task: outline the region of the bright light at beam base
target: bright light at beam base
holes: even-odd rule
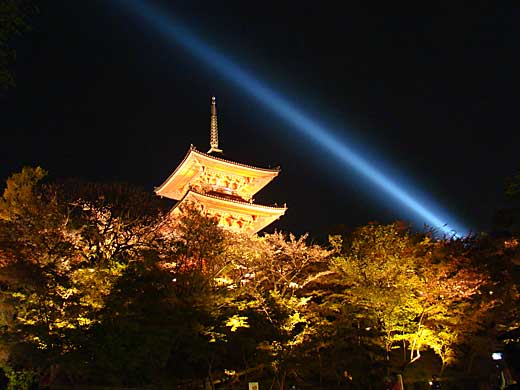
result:
[[[169,43],[181,46],[201,61],[254,98],[285,122],[331,154],[346,168],[351,169],[367,181],[366,190],[369,195],[377,198],[386,204],[391,198],[393,207],[403,213],[420,226],[425,224],[435,228],[442,233],[457,237],[469,233],[466,228],[454,222],[454,218],[450,217],[423,196],[417,195],[407,186],[399,183],[381,168],[363,158],[362,153],[336,136],[330,129],[322,125],[295,106],[285,97],[268,87],[221,53],[199,38],[178,20],[150,4],[150,1],[136,0],[118,0],[121,5],[127,7],[137,16],[163,36]]]

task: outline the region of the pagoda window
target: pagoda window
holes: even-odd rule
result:
[[[234,219],[232,216],[228,216],[226,219],[226,222],[228,226],[232,226]]]

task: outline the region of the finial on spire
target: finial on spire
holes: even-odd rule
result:
[[[216,103],[216,99],[213,95],[211,105],[211,111],[210,134],[210,150],[207,152],[209,153],[215,152],[220,153],[224,152],[218,147],[218,129],[217,118]]]

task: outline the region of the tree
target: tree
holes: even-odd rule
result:
[[[390,352],[394,345],[405,340],[417,330],[415,319],[419,317],[421,312],[417,290],[421,283],[418,272],[421,262],[428,250],[429,242],[427,238],[419,241],[395,224],[391,225],[379,225],[373,224],[358,229],[353,234],[345,248],[341,248],[342,242],[337,236],[332,242],[335,247],[337,255],[331,262],[331,269],[336,276],[335,282],[343,287],[343,292],[329,297],[336,305],[349,304],[355,312],[359,322],[359,328],[369,329],[379,333],[382,346],[386,352],[386,360],[390,358]]]
[[[0,200],[0,320],[3,361],[35,371],[46,384],[67,382],[91,385],[142,386],[153,384],[169,387],[185,384],[214,387],[224,381],[270,378],[272,388],[285,389],[292,383],[367,389],[380,383],[388,366],[401,369],[419,359],[423,350],[435,351],[445,368],[465,356],[469,365],[501,336],[518,330],[517,241],[495,239],[487,236],[448,240],[431,238],[428,234],[413,234],[400,224],[363,226],[346,237],[330,237],[331,251],[307,242],[308,238],[279,233],[244,237],[226,232],[194,206],[187,207],[173,220],[152,195],[123,183],[101,184],[73,182],[47,183],[42,168],[26,168],[10,177]]]
[[[79,306],[78,295],[72,286],[68,275],[81,265],[81,260],[70,238],[64,229],[67,223],[67,217],[59,212],[59,207],[55,193],[39,184],[47,172],[39,168],[24,168],[20,173],[12,175],[8,182],[0,203],[0,272],[1,302],[4,314],[3,323],[6,330],[2,335],[11,352],[10,359],[25,358],[36,360],[43,357],[43,351],[51,364],[55,361],[60,353],[70,347],[70,332],[79,325],[77,311]],[[36,365],[42,362],[29,361],[25,364]]]
[[[392,364],[402,368],[420,358],[422,350],[431,349],[441,358],[443,368],[464,354],[465,350],[484,328],[490,312],[499,302],[488,293],[493,286],[487,269],[480,264],[472,250],[473,246],[470,238],[463,240],[432,240],[429,235],[411,234],[397,225],[370,225],[357,229],[346,243],[334,236],[331,241],[337,255],[332,258],[331,267],[333,278],[328,276],[332,285],[341,286],[339,291],[330,288],[324,299],[328,307],[335,309],[336,326],[352,330],[352,324],[357,322],[358,331],[355,335],[369,344],[378,340],[385,353],[385,359],[391,363],[393,348],[401,348],[402,364]]]
[[[72,372],[81,370],[73,365],[83,366],[86,358],[79,353],[89,335],[89,330],[101,320],[100,312],[104,308],[107,298],[127,267],[134,261],[140,261],[157,248],[158,224],[162,214],[150,200],[152,196],[126,185],[60,184],[40,184],[46,173],[40,168],[24,168],[21,173],[15,174],[8,180],[0,205],[0,279],[4,326],[5,330],[2,334],[9,347],[11,361],[40,368],[43,372],[50,368],[52,378],[59,367],[70,376]],[[25,355],[40,361],[25,362],[21,360]]]
[[[26,21],[28,15],[34,8],[27,0],[2,0],[0,3],[0,88],[5,89],[14,85],[14,77],[8,69],[9,64],[15,57],[15,51],[9,47],[10,40],[16,35],[28,30],[28,25]]]
[[[462,356],[464,347],[472,343],[484,326],[483,322],[490,311],[497,303],[493,296],[487,293],[492,290],[492,284],[486,270],[480,266],[473,256],[472,251],[472,238],[445,241],[441,240],[436,242],[432,249],[432,256],[428,258],[421,271],[423,285],[420,291],[421,316],[419,321],[420,329],[413,340],[413,346],[426,345],[433,349],[442,361],[442,369],[456,361],[457,355]],[[420,352],[417,348],[417,357]]]
[[[221,317],[222,295],[224,289],[214,280],[220,272],[220,257],[226,235],[217,225],[215,221],[201,215],[198,209],[189,206],[173,221],[167,218],[151,225],[157,234],[147,245],[147,250],[138,256],[132,255],[131,260],[124,268],[103,301],[104,305],[99,312],[99,320],[92,328],[92,338],[85,348],[91,357],[90,362],[91,377],[97,378],[97,383],[124,386],[140,386],[152,383],[162,383],[166,386],[171,386],[180,381],[194,381],[206,377],[210,383],[216,370],[221,377],[218,339],[225,326]]]
[[[308,287],[318,269],[324,264],[329,252],[316,245],[307,245],[305,236],[298,238],[292,235],[285,236],[280,232],[259,237],[243,237],[229,246],[226,255],[231,262],[227,282],[234,294],[232,304],[236,309],[234,318],[242,322],[235,322],[237,327],[248,327],[247,331],[255,340],[259,357],[257,364],[262,364],[273,372],[273,385],[280,389],[286,388],[288,379],[298,380],[302,373],[302,362],[305,356],[307,341],[316,331],[308,305],[311,297]]]

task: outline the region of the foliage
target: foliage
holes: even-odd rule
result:
[[[3,342],[9,346],[10,358],[20,364],[40,367],[45,370],[58,365],[73,365],[79,349],[78,343],[84,342],[92,325],[99,321],[99,312],[112,288],[130,261],[137,259],[149,250],[154,227],[147,213],[147,224],[138,223],[128,212],[120,213],[113,204],[97,204],[93,198],[80,197],[69,198],[61,185],[40,184],[46,173],[40,168],[24,168],[21,173],[15,174],[9,179],[0,204],[0,276],[3,335]],[[133,190],[126,188],[124,192],[128,195]],[[111,189],[121,190],[120,185]],[[143,235],[150,241],[143,242]],[[104,193],[111,193],[106,187]]]
[[[489,294],[493,284],[485,270],[470,256],[472,246],[471,239],[442,242],[438,242],[434,248],[434,254],[423,271],[424,285],[421,291],[422,318],[421,319],[423,327],[417,337],[417,343],[424,343],[434,350],[441,359],[444,366],[456,361],[457,348],[468,345],[484,327],[484,322],[490,311],[497,303],[494,296]]]
[[[417,293],[421,282],[419,270],[428,252],[429,242],[428,237],[417,244],[406,231],[400,231],[397,225],[368,225],[355,231],[345,251],[345,255],[335,257],[331,263],[331,269],[337,276],[336,282],[344,287],[344,293],[331,297],[334,301],[339,297],[357,309],[360,323],[363,328],[375,329],[379,334],[381,345],[386,352],[387,360],[392,347],[398,342],[404,340],[416,332],[415,319],[421,316],[421,307]]]
[[[36,373],[28,370],[15,370],[9,367],[0,367],[0,368],[5,375],[5,379],[8,381],[5,384],[0,381],[0,386],[6,386],[1,389],[12,390],[29,390],[34,388],[37,386],[37,382]]]
[[[15,36],[28,29],[28,25],[26,21],[28,14],[34,11],[34,7],[27,0],[2,0],[0,3],[0,88],[6,88],[14,85],[14,76],[9,72],[8,67],[9,63],[15,58],[15,51],[9,47],[10,40]]]
[[[520,196],[520,173],[512,177],[507,180],[505,191],[506,196],[507,196],[512,199],[518,199]]]
[[[454,362],[484,329],[493,309],[498,305],[497,299],[489,294],[493,285],[488,270],[473,257],[472,249],[476,243],[469,240],[433,240],[427,235],[412,235],[397,224],[384,226],[371,224],[355,231],[345,246],[337,236],[330,239],[338,255],[331,260],[331,269],[335,275],[334,284],[341,286],[343,290],[327,296],[327,303],[339,313],[348,309],[352,315],[345,322],[349,327],[352,316],[356,318],[358,328],[371,332],[370,342],[376,342],[386,353],[385,360],[390,360],[392,350],[401,349],[403,358],[400,367],[412,363],[421,357],[421,351],[431,348],[441,359],[443,367]],[[408,359],[404,351],[409,350]]]
[[[309,311],[310,291],[306,288],[312,280],[317,267],[326,260],[328,252],[316,245],[306,245],[306,235],[297,239],[292,234],[287,237],[280,233],[275,233],[258,239],[254,246],[256,256],[241,256],[240,268],[244,273],[241,282],[240,295],[242,305],[258,313],[271,331],[259,341],[258,348],[268,355],[276,386],[281,389],[285,388],[287,379],[295,380],[303,374],[297,370],[297,361],[304,357],[307,341],[317,331],[311,318],[313,314]]]
[[[16,345],[22,349],[46,350],[52,355],[62,348],[66,348],[68,330],[77,326],[77,321],[70,321],[70,316],[77,310],[77,294],[70,284],[67,275],[77,267],[79,259],[68,237],[64,234],[63,227],[66,223],[66,217],[57,212],[57,203],[53,193],[37,186],[46,173],[41,168],[31,169],[26,168],[19,174],[15,174],[9,179],[0,204],[0,244],[1,265],[0,282],[2,286],[2,305],[5,323],[9,330],[5,335],[12,336],[21,333],[24,338],[18,338]]]
[[[309,237],[278,233],[244,237],[224,231],[192,205],[172,217],[152,195],[123,183],[97,184],[73,181],[45,183],[46,172],[40,168],[26,168],[10,177],[0,201],[0,357],[10,372],[30,372],[44,385],[74,384],[128,387],[156,385],[168,388],[185,385],[214,387],[218,383],[268,379],[270,388],[287,389],[291,384],[327,387],[369,388],[380,383],[390,368],[400,370],[419,360],[426,350],[436,354],[444,367],[464,363],[468,371],[496,344],[496,340],[518,331],[518,246],[513,239],[499,240],[486,236],[447,240],[410,232],[403,224],[371,224],[357,229],[348,235],[330,237],[330,250],[307,242]],[[14,384],[18,374],[10,374]]]

